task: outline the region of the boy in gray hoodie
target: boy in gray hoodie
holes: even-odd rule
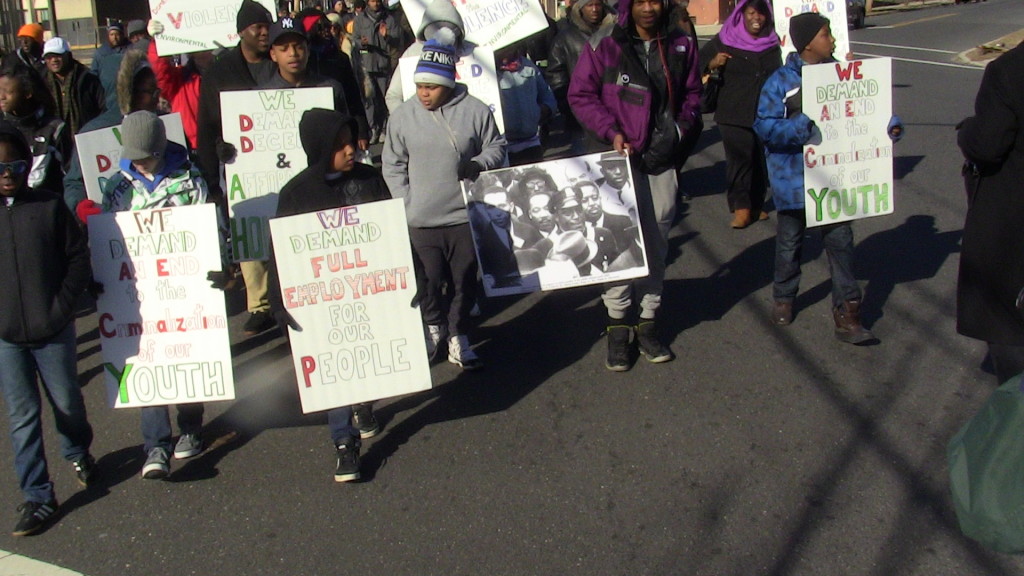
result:
[[[414,77],[417,89],[416,96],[402,104],[392,113],[382,154],[383,175],[394,198],[404,198],[413,249],[423,265],[427,286],[420,305],[425,323],[428,354],[432,360],[438,353],[438,346],[447,339],[449,361],[468,370],[481,368],[480,360],[471,349],[467,335],[469,312],[475,302],[477,265],[467,213],[460,185],[462,179],[475,180],[481,171],[501,167],[505,160],[505,138],[499,133],[489,106],[468,94],[466,87],[455,83],[455,38],[449,29],[441,29],[424,46]],[[448,294],[442,294],[441,285],[448,278],[451,282]]]

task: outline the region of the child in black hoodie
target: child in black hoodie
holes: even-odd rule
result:
[[[56,511],[58,505],[48,471],[42,435],[42,404],[37,382],[37,374],[52,407],[63,457],[74,464],[80,484],[87,485],[94,475],[95,462],[89,452],[93,436],[78,380],[74,309],[75,299],[86,290],[92,274],[86,238],[61,197],[53,191],[31,188],[27,183],[32,160],[32,150],[17,126],[7,121],[0,121],[0,271],[0,291],[4,295],[0,309],[0,386],[9,416],[16,475],[26,500],[18,509],[20,517],[12,535],[23,536],[39,531]]]
[[[356,119],[338,112],[324,109],[311,109],[304,113],[299,123],[300,139],[307,156],[308,167],[291,179],[280,191],[276,218],[389,199],[391,195],[381,175],[375,168],[355,161],[358,130]],[[379,430],[379,425],[373,415],[371,403],[336,408],[328,411],[328,422],[337,457],[335,480],[339,482],[359,480],[359,461],[360,439],[374,436]],[[288,335],[287,326],[299,329],[283,305],[276,265],[272,256],[269,273],[269,300],[272,312],[283,332]]]

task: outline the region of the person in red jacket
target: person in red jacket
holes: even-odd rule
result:
[[[187,54],[188,62],[182,66],[176,65],[171,57],[159,57],[157,50],[157,36],[163,33],[164,27],[159,20],[150,20],[147,29],[153,39],[148,43],[147,58],[156,75],[157,83],[162,95],[169,102],[172,112],[180,113],[185,135],[189,145],[190,152],[194,152],[197,146],[199,98],[202,74],[213,61],[212,51],[204,51]]]

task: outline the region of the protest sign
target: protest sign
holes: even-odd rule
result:
[[[887,127],[892,115],[892,85],[891,60],[887,58],[804,66],[802,74],[802,104],[804,113],[814,121],[817,127],[810,143],[803,147],[806,222],[809,227],[892,213],[894,209],[893,186],[893,145],[887,134]]]
[[[831,31],[836,41],[834,56],[840,60],[844,60],[851,51],[847,21],[846,0],[773,0],[773,7],[775,18],[775,29],[780,39],[782,52],[783,63],[788,54],[794,51],[789,34],[789,21],[793,16],[806,12],[816,12],[829,19]]]
[[[223,140],[235,146],[237,157],[225,166],[226,195],[228,200],[233,259],[237,261],[266,260],[269,256],[269,231],[267,220],[276,214],[278,192],[287,182],[307,166],[306,156],[302,148],[298,128],[303,112],[312,108],[334,109],[333,90],[327,87],[293,89],[230,91],[220,93]]]
[[[426,9],[433,2],[447,2],[452,3],[462,18],[466,41],[495,50],[527,37],[548,27],[546,16],[540,3],[535,0],[402,0],[402,6],[413,30],[419,30]]]
[[[222,269],[215,205],[203,205],[101,214],[89,217],[89,231],[94,277],[105,287],[97,302],[99,330],[109,401],[117,408],[228,400],[235,397],[227,315],[223,291],[212,288],[206,278],[209,271]]]
[[[236,17],[243,0],[149,0],[151,19],[159,21],[164,27],[164,32],[156,37],[156,45],[159,56],[164,56],[208,50],[214,50],[220,47],[233,47],[238,43],[239,37],[236,27]],[[272,0],[256,0],[262,5],[273,15],[277,13]]]
[[[477,46],[471,54],[461,57],[456,64],[456,81],[466,85],[469,93],[480,100],[490,108],[494,116],[499,132],[504,133],[504,122],[500,97],[500,90],[495,66],[494,53],[488,49]],[[416,88],[413,78],[418,60],[418,56],[400,58],[400,75],[402,83],[402,92],[409,98],[415,98]]]
[[[485,172],[472,185],[462,184],[486,295],[497,296],[590,285],[642,277],[648,274],[631,170],[625,158],[613,151]]]
[[[288,329],[303,413],[309,413],[429,389],[431,385],[420,311],[410,305],[417,289],[403,200],[393,199],[270,220],[284,306],[302,330]]]
[[[120,125],[119,125],[74,135],[82,171],[82,175],[88,198],[98,203],[102,203],[102,192],[106,182],[120,170],[119,165],[122,151]],[[159,116],[165,127],[167,139],[188,148],[180,115],[174,113]]]

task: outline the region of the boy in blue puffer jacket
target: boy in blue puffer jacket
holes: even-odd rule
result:
[[[788,55],[785,65],[775,71],[762,88],[753,129],[765,145],[767,165],[775,204],[778,209],[772,319],[774,325],[785,326],[793,320],[793,303],[799,290],[801,250],[806,226],[804,199],[803,146],[810,140],[816,125],[802,110],[801,80],[803,66],[834,62],[835,39],[831,33],[829,20],[817,13],[803,13],[790,19],[790,37],[797,52]],[[860,323],[861,290],[853,273],[853,232],[849,221],[820,227],[823,245],[828,256],[832,281],[833,315],[836,337],[843,342],[860,345],[877,343],[877,338]],[[902,124],[894,116],[889,126],[890,137],[895,141],[902,136]]]

